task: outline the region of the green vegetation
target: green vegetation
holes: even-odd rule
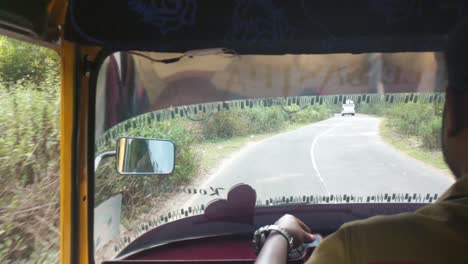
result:
[[[58,82],[43,82],[40,90],[36,84],[28,82],[21,83],[17,82],[13,89],[0,85],[0,128],[1,132],[0,143],[0,187],[0,263],[16,263],[34,259],[35,263],[52,263],[58,261],[59,247],[59,219],[60,215],[59,200],[59,115]]]
[[[266,108],[247,108],[243,110],[234,110],[219,112],[204,120],[196,122],[185,118],[179,118],[147,124],[131,129],[116,136],[130,136],[172,139],[176,144],[176,167],[173,174],[169,176],[126,176],[118,175],[115,170],[115,164],[113,160],[105,161],[98,169],[96,176],[96,204],[100,203],[117,193],[122,193],[123,197],[122,218],[125,224],[131,225],[131,221],[144,213],[157,206],[161,194],[170,189],[175,189],[190,183],[193,178],[216,165],[222,159],[241,147],[253,137],[257,139],[266,137],[287,129],[291,129],[299,124],[311,123],[331,117],[337,106],[326,105],[309,107],[293,114],[289,114],[278,106],[274,106]],[[116,147],[112,144],[98,151],[112,150]],[[293,107],[288,107],[288,112],[296,109]]]
[[[284,109],[277,105],[272,107],[247,109],[241,110],[235,110],[217,113],[212,117],[199,123],[202,133],[203,140],[209,140],[226,139],[234,137],[256,134],[260,134],[279,131],[291,124],[301,124],[312,123],[332,116],[333,113],[337,111],[337,106],[327,105],[314,105],[298,111],[299,106],[290,106]]]
[[[449,170],[445,162],[444,163],[442,152],[438,150],[423,148],[421,146],[422,142],[416,137],[406,137],[398,133],[388,125],[388,121],[384,120],[381,124],[380,129],[380,133],[384,140],[396,148],[400,150],[410,156],[425,163],[447,172],[449,172]]]
[[[0,197],[0,263],[51,263],[59,261],[59,219],[60,215],[59,198],[59,150],[60,144],[59,117],[59,58],[54,51],[0,36],[0,128],[2,132],[0,139],[0,183],[2,187]],[[277,106],[269,108],[256,108],[221,112],[204,121],[194,122],[181,118],[162,122],[143,125],[125,133],[126,136],[135,136],[172,139],[177,143],[176,154],[176,167],[174,173],[169,177],[140,176],[136,177],[118,175],[115,171],[115,162],[111,159],[104,160],[96,175],[96,202],[99,203],[117,193],[122,193],[124,202],[129,206],[124,206],[123,219],[131,219],[140,215],[146,209],[158,203],[164,190],[189,184],[192,177],[200,173],[205,158],[200,148],[206,145],[223,144],[219,141],[239,143],[230,145],[233,150],[243,145],[243,140],[252,135],[268,135],[282,130],[295,124],[313,122],[328,117],[334,109],[330,106],[313,106],[294,114],[288,114]],[[114,149],[112,144],[98,151]],[[287,107],[289,111],[298,110],[293,107]],[[225,156],[229,153],[227,146]]]
[[[27,262],[42,263],[58,263],[59,251],[59,219],[60,215],[59,198],[59,147],[60,143],[59,132],[59,59],[54,51],[6,38],[0,36],[0,187],[0,263],[23,263]]]
[[[426,163],[443,170],[448,170],[441,153],[441,137],[442,115],[442,109],[443,105],[439,103],[401,103],[397,104],[377,103],[359,105],[357,111],[361,113],[383,116],[385,119],[381,127],[381,134],[387,142],[411,156]]]
[[[378,103],[371,103],[367,104],[365,103],[356,105],[356,112],[358,113],[362,113],[371,115],[384,116],[387,110],[393,105],[384,102],[380,102]]]
[[[59,218],[60,214],[59,199],[59,91],[58,56],[52,51],[0,36],[0,186],[0,263],[53,263],[59,260]],[[210,118],[197,122],[182,118],[142,125],[126,132],[120,136],[133,136],[171,139],[176,142],[176,167],[172,176],[122,176],[115,173],[115,161],[111,159],[104,160],[96,173],[96,205],[117,193],[123,194],[123,223],[128,224],[130,219],[136,219],[161,202],[167,189],[176,188],[189,184],[193,177],[215,166],[222,159],[252,140],[258,140],[291,128],[325,119],[339,111],[340,105],[313,105],[301,110],[296,106],[288,106],[283,109],[277,106],[226,111],[213,114]],[[391,105],[381,104],[359,104],[357,111],[387,117],[382,129],[384,138],[411,155],[441,168],[443,164],[440,155],[440,131],[441,105],[411,103]],[[97,151],[111,150],[115,147],[113,143]]]
[[[127,206],[123,206],[122,217],[125,222],[129,220],[134,219],[150,208],[155,206],[149,198],[157,198],[158,194],[164,190],[176,187],[188,183],[192,176],[197,173],[199,166],[198,162],[199,160],[198,155],[194,148],[195,142],[199,139],[194,127],[185,119],[175,119],[167,121],[146,124],[128,131],[123,136],[134,136],[152,138],[161,138],[173,140],[176,144],[176,166],[174,172],[169,177],[165,176],[127,176],[117,174],[115,168],[115,159],[107,159],[98,169],[96,173],[95,183],[96,187],[95,202],[99,204],[113,195],[119,193],[123,194],[123,201]],[[116,145],[109,145],[106,150],[114,149]]]
[[[58,261],[59,253],[59,219],[60,215],[59,198],[59,150],[60,144],[59,117],[59,88],[58,57],[53,51],[6,38],[0,36],[0,128],[2,132],[0,139],[0,182],[1,186],[0,205],[0,263],[53,263]],[[296,114],[288,114],[277,106],[269,108],[256,108],[221,112],[204,121],[196,122],[183,118],[143,125],[125,133],[126,136],[134,136],[171,139],[177,143],[176,154],[176,167],[174,173],[169,177],[140,176],[136,177],[118,175],[115,171],[115,162],[111,159],[104,160],[98,168],[96,180],[96,204],[100,203],[114,194],[121,193],[125,204],[123,214],[124,223],[143,214],[147,209],[160,203],[165,190],[186,185],[195,176],[201,172],[204,157],[200,149],[205,144],[213,144],[221,140],[234,141],[238,138],[253,135],[278,132],[294,124],[312,122],[328,117],[333,111],[332,106],[316,106],[310,107]],[[98,151],[114,149],[115,145],[109,145]],[[295,107],[287,107],[290,112]],[[242,146],[240,141],[236,148]]]
[[[400,104],[389,107],[386,113],[388,120],[388,126],[394,129],[395,131],[404,136],[415,137],[421,141],[421,147],[428,149],[441,149],[441,140],[442,108],[436,104],[425,104],[411,103],[409,104]]]
[[[217,113],[211,118],[205,121],[201,122],[202,134],[203,137],[208,140],[223,139],[255,133],[274,131],[279,130],[285,123],[287,119],[287,114],[278,107],[271,107],[269,108],[257,108],[242,110],[235,110]]]
[[[17,89],[16,82],[29,82],[35,84],[34,90],[47,90],[48,88],[42,86],[49,80],[58,78],[59,61],[56,53],[50,49],[43,48],[13,39],[8,38],[4,36],[0,36],[0,80],[5,89],[12,90]]]
[[[230,113],[222,113],[223,116],[237,116],[234,134],[226,138],[226,134],[222,128],[226,126],[225,122],[233,122],[230,118],[223,119],[219,118],[205,121],[208,124],[203,124],[203,128],[210,127],[214,128],[212,132],[205,131],[202,133],[208,136],[204,142],[197,145],[197,149],[200,149],[200,166],[202,171],[208,171],[214,168],[221,161],[250,142],[257,141],[267,138],[281,132],[295,129],[303,125],[319,121],[331,117],[334,113],[338,111],[339,106],[325,105],[315,105],[293,113],[287,114],[290,112],[299,110],[299,106],[291,106],[284,110],[278,106],[267,108],[254,108],[243,112],[239,110],[238,112]],[[213,132],[220,131],[218,135]],[[243,127],[242,131],[237,128]]]

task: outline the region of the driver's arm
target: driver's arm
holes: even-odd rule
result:
[[[256,260],[255,264],[284,264],[287,262],[287,258],[288,244],[285,238],[281,235],[277,233],[272,233],[267,239],[261,251]]]
[[[270,264],[284,264],[287,262],[288,244],[287,240],[280,234],[274,232],[269,235],[258,256],[255,263],[257,264],[261,263]],[[294,247],[301,245],[305,242],[311,242],[315,239],[310,230],[302,221],[298,219],[291,215],[285,215],[278,220],[275,224],[280,227],[287,230],[289,234],[293,237]]]
[[[346,250],[347,229],[344,226],[320,242],[320,245],[315,249],[311,257],[307,262],[307,264],[332,264],[353,263],[349,255]],[[288,244],[283,235],[272,233],[267,239],[255,263],[280,264],[287,263],[287,258]],[[303,222],[291,215],[285,215],[276,222],[275,224],[287,230],[292,235],[295,242],[295,246],[298,246],[305,242],[312,242],[314,238],[310,230]]]

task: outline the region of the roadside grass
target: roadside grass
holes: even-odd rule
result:
[[[381,102],[377,103],[360,105],[358,111],[370,115],[381,117],[383,120],[380,126],[380,134],[385,142],[411,157],[421,161],[450,175],[450,171],[444,161],[441,149],[441,129],[443,104],[429,103],[404,103],[390,104]]]
[[[431,150],[422,147],[422,141],[416,137],[412,137],[404,136],[396,132],[395,129],[390,126],[388,119],[384,119],[380,125],[380,134],[384,140],[384,141],[411,157],[421,161],[436,168],[441,170],[446,173],[450,174],[450,170],[445,163],[441,150]]]
[[[51,263],[58,262],[59,256],[59,230],[60,208],[59,199],[60,195],[59,166],[60,129],[59,124],[59,82],[46,83],[39,85],[29,82],[19,82],[8,88],[0,80],[0,187],[0,241],[0,263]]]

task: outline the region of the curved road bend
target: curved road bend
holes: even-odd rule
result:
[[[223,193],[225,198],[228,189],[234,185],[240,183],[246,183],[252,186],[257,191],[257,198],[262,200],[281,196],[330,194],[367,195],[390,193],[416,193],[427,194],[442,193],[453,183],[453,179],[448,175],[432,167],[410,157],[385,143],[379,135],[379,129],[380,119],[364,115],[357,115],[353,117],[342,117],[337,115],[332,118],[306,126],[296,130],[279,134],[244,148],[222,164],[220,168],[205,181],[202,187],[222,187],[226,189]],[[196,195],[190,200],[185,205],[205,204],[214,198]]]

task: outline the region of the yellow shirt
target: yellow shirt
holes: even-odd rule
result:
[[[413,213],[405,213],[389,216],[378,216],[367,219],[344,224],[338,231],[324,239],[314,252],[307,264],[326,264],[330,263],[339,264],[343,263],[384,264],[454,263],[468,263],[468,176],[464,176],[454,183],[446,193],[436,202],[420,209]]]

